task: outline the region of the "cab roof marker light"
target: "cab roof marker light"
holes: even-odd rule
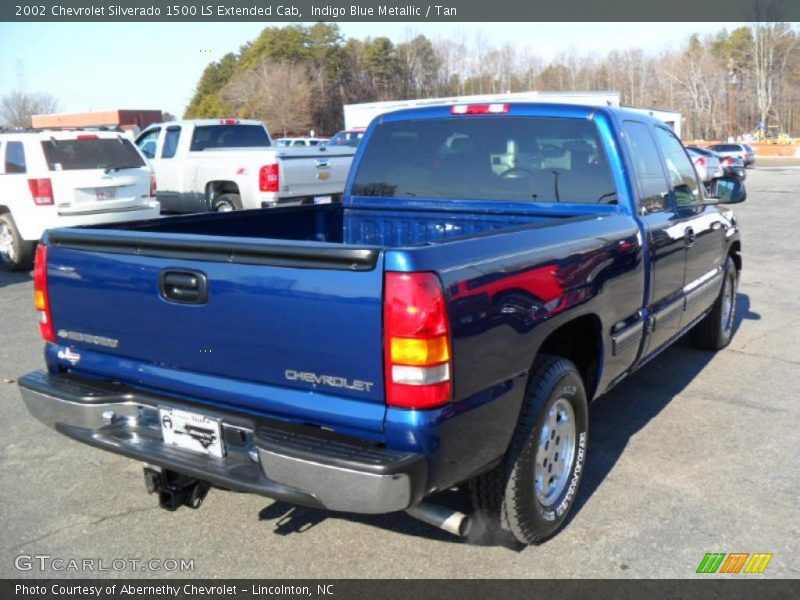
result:
[[[492,103],[490,104],[472,104],[454,105],[451,109],[451,114],[458,115],[470,115],[493,114],[499,114],[508,113],[511,105],[503,103]]]

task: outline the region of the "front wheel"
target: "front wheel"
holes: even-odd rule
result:
[[[736,298],[738,283],[738,274],[733,259],[728,255],[723,270],[723,282],[721,290],[711,310],[690,332],[690,341],[698,348],[710,350],[719,350],[727,346],[733,337],[735,320]]]
[[[555,534],[563,524],[575,501],[578,487],[583,475],[588,443],[588,403],[582,378],[572,361],[543,354],[534,363],[517,428],[504,461],[493,470],[476,478],[471,484],[473,504],[479,517],[491,528],[507,530],[519,543],[538,544]]]

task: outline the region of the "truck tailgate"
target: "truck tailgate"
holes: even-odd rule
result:
[[[199,240],[206,236],[183,236],[183,242],[201,250],[184,251],[160,241],[159,234],[144,234],[149,243],[98,243],[97,233],[78,231],[78,235],[96,237],[92,242],[60,237],[52,231],[47,264],[52,317],[60,344],[135,361],[143,370],[147,365],[185,377],[187,372],[211,376],[225,385],[208,396],[232,403],[237,384],[264,385],[263,398],[251,399],[249,408],[258,412],[292,414],[287,397],[275,398],[281,389],[320,395],[320,403],[333,396],[371,405],[383,404],[382,347],[382,254],[377,252],[315,249],[316,259],[305,246],[255,249],[245,240],[230,241],[226,248]],[[185,287],[183,274],[207,279],[207,299],[196,303],[177,302],[170,286]],[[383,412],[380,418],[369,426],[380,430]]]
[[[353,148],[326,148],[317,147],[313,148],[295,148],[278,153],[281,171],[281,196],[321,196],[335,194],[341,194],[344,189],[346,181],[355,151]]]

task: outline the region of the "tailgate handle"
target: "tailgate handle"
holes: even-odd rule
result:
[[[160,282],[159,288],[161,296],[168,301],[186,304],[202,304],[208,301],[208,285],[206,275],[197,271],[173,270],[162,271],[159,278]]]

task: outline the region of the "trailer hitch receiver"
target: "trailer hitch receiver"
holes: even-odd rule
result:
[[[145,465],[144,470],[144,477],[146,489],[149,494],[158,494],[160,507],[165,510],[174,511],[181,506],[187,506],[193,509],[200,508],[210,488],[209,483],[166,469]]]

